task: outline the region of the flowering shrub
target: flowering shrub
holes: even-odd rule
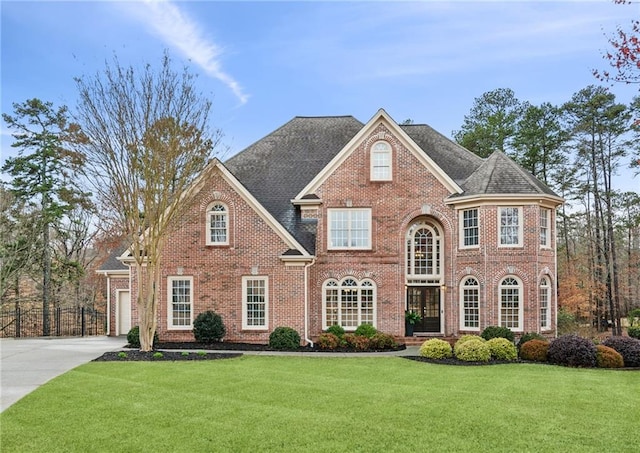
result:
[[[547,362],[547,355],[549,347],[549,342],[545,340],[532,339],[526,342],[521,346],[520,351],[520,358],[524,360],[539,362]]]
[[[424,342],[420,347],[419,354],[424,357],[432,359],[441,359],[448,358],[452,356],[452,349],[450,344],[446,341],[439,339],[431,339]]]
[[[349,347],[359,351],[365,351],[369,349],[370,345],[370,339],[364,336],[349,333],[344,335],[344,339],[346,343],[347,347]]]
[[[559,337],[552,341],[549,346],[547,358],[550,363],[575,367],[595,367],[597,363],[596,358],[597,349],[594,343],[590,340],[574,334],[568,334]]]
[[[394,349],[398,346],[393,336],[382,332],[378,332],[369,339],[369,347],[372,349],[381,350],[390,349]]]
[[[625,367],[640,367],[640,340],[629,337],[611,337],[606,339],[602,344],[612,348],[622,355]]]
[[[319,349],[332,350],[337,348],[341,340],[334,334],[325,332],[320,335],[316,343]]]
[[[624,361],[622,356],[616,351],[612,348],[602,345],[596,345],[597,353],[597,366],[600,368],[620,368],[624,367]]]
[[[469,341],[476,340],[483,342],[487,341],[485,340],[481,337],[477,335],[462,335],[456,342],[454,345],[454,354],[457,355],[457,350],[460,346]]]
[[[517,349],[515,345],[510,341],[505,338],[497,337],[489,340],[486,343],[490,351],[492,357],[497,360],[502,360],[509,361],[516,360],[518,356]]]
[[[456,342],[457,349],[455,352],[456,357],[460,360],[467,361],[488,362],[491,357],[491,351],[484,340],[479,340],[473,339],[464,342],[459,345]]]
[[[515,337],[513,332],[509,328],[500,326],[487,326],[482,332],[480,336],[486,340],[489,340],[493,338],[505,338],[512,342],[514,341]]]

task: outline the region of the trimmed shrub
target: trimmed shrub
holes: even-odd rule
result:
[[[505,338],[496,337],[489,340],[486,343],[490,351],[492,357],[497,360],[512,361],[517,359],[518,355],[517,348],[512,342]]]
[[[331,350],[336,349],[340,343],[340,339],[336,335],[332,333],[324,332],[319,337],[316,343],[319,349]]]
[[[350,333],[344,335],[344,339],[347,347],[352,348],[359,351],[364,351],[369,349],[370,345],[370,339],[367,337]]]
[[[382,350],[395,349],[398,345],[393,336],[382,332],[378,332],[369,339],[370,349]]]
[[[325,332],[330,333],[335,335],[339,338],[341,338],[345,335],[345,331],[343,327],[339,325],[335,324],[328,327]]]
[[[524,343],[521,347],[519,353],[522,360],[532,361],[539,362],[547,362],[547,357],[549,346],[549,342],[545,340],[532,339]]]
[[[624,361],[622,355],[618,353],[615,349],[602,345],[596,345],[597,353],[597,366],[600,368],[620,368],[624,367]]]
[[[472,362],[486,362],[490,360],[491,356],[491,352],[485,341],[477,340],[469,340],[459,345],[455,353],[456,357],[460,360]]]
[[[299,334],[295,329],[288,327],[278,327],[269,335],[269,347],[278,350],[294,350],[299,348],[301,339]]]
[[[640,367],[640,340],[629,337],[618,336],[616,337],[609,337],[601,344],[612,348],[618,352],[623,358],[625,367]]]
[[[628,327],[627,332],[630,338],[631,337],[636,339],[640,339],[640,326],[631,326],[633,327]]]
[[[457,354],[456,352],[459,347],[465,343],[469,341],[476,340],[478,340],[482,342],[486,341],[481,337],[477,335],[462,335],[456,342],[454,345],[454,354],[458,355]]]
[[[522,335],[519,340],[517,344],[517,348],[520,349],[522,345],[528,341],[535,339],[540,340],[545,340],[546,342],[546,338],[542,335],[538,333],[534,332],[527,332]]]
[[[550,343],[547,356],[550,363],[574,367],[595,367],[597,364],[596,356],[597,352],[595,344],[590,340],[574,334],[568,334],[557,338]]]
[[[425,341],[421,346],[419,352],[420,356],[432,359],[441,359],[448,358],[452,357],[452,349],[450,344],[446,341],[439,339],[433,339]]]
[[[193,326],[193,333],[196,341],[202,343],[209,343],[220,342],[226,333],[226,330],[220,315],[212,311],[206,311],[199,314],[194,321]]]
[[[368,338],[372,338],[377,332],[377,330],[373,325],[366,323],[359,325],[355,331],[355,335],[364,336]]]
[[[493,338],[505,338],[514,343],[515,336],[513,332],[509,328],[505,327],[497,326],[487,326],[482,332],[480,336],[486,340],[489,340]]]
[[[127,339],[128,345],[132,348],[141,348],[139,333],[139,326],[133,326],[127,334]],[[152,347],[159,342],[157,331],[154,334]]]

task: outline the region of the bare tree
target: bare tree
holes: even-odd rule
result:
[[[84,147],[93,186],[103,206],[110,206],[110,215],[105,216],[105,222],[115,219],[131,243],[131,253],[139,289],[136,299],[139,317],[141,351],[150,351],[157,324],[158,294],[160,283],[160,260],[167,237],[187,217],[194,192],[190,188],[211,157],[221,135],[218,130],[212,131],[209,126],[210,101],[194,90],[194,77],[185,67],[181,73],[174,71],[170,57],[165,53],[157,70],[148,64],[141,70],[122,67],[116,57],[112,64],[106,63],[104,71],[92,77],[75,79],[81,96],[78,108],[78,121],[87,137],[87,143]]]

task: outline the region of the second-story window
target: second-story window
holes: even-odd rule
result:
[[[377,141],[373,146],[371,150],[371,168],[370,179],[373,181],[390,181],[392,178],[392,152],[391,147],[387,142],[381,141]]]
[[[207,245],[225,245],[229,244],[229,214],[226,205],[219,203],[214,203],[208,211],[207,216],[208,219],[207,224]]]

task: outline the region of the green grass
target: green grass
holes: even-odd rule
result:
[[[334,358],[315,357],[245,356],[236,359],[188,362],[93,362],[77,368],[46,384],[0,414],[1,452],[264,452],[269,451],[324,452],[416,452],[420,451],[565,452],[637,451],[637,433],[640,416],[640,372],[569,368],[529,364],[462,367],[427,364],[394,357]]]

